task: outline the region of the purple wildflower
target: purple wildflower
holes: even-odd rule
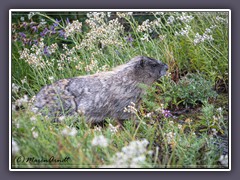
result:
[[[162,112],[165,117],[167,118],[172,116],[172,115],[169,110],[163,110]]]
[[[36,40],[30,40],[29,43],[30,47],[32,44],[36,44],[37,45],[38,44],[38,40],[34,39]]]
[[[60,37],[65,37],[65,31],[61,29],[61,30],[58,31]]]
[[[25,44],[23,45],[27,45],[29,43],[28,39],[24,38],[23,37],[22,42]]]
[[[38,44],[38,40],[34,39],[36,40],[33,40],[33,44],[39,45]]]
[[[23,32],[19,32],[19,34],[22,38],[26,38],[26,36]]]
[[[43,51],[44,55],[49,56],[50,56],[50,53],[47,46],[45,46]]]
[[[134,40],[131,35],[130,33],[129,35],[124,38],[127,42],[128,44],[129,42],[131,47],[132,45],[132,43]]]
[[[70,23],[68,16],[66,20],[67,24],[71,24]]]
[[[32,26],[31,28],[35,34],[35,32],[38,32],[38,27],[36,26]]]
[[[32,27],[35,23],[36,25],[36,23],[32,21],[31,23],[30,21],[30,26]]]
[[[130,43],[133,42],[134,39],[132,37],[130,33],[129,35],[125,37],[125,40]]]
[[[50,28],[51,34],[55,34],[56,33],[54,24],[53,26],[50,26]]]
[[[55,27],[54,26],[50,26],[50,30],[53,31],[55,30]]]
[[[27,25],[29,25],[25,22],[23,22],[22,25],[24,28],[25,29],[27,29]]]
[[[58,23],[62,21],[57,19],[54,21],[57,21],[53,23],[53,26],[56,27],[60,24]]]
[[[46,27],[40,34],[41,37],[44,37],[49,31]]]

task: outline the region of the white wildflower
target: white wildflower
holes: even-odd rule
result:
[[[178,33],[176,30],[175,35],[176,36],[188,36],[189,32],[191,28],[191,26],[187,25],[183,28],[181,28],[181,29]]]
[[[23,16],[19,19],[22,21],[26,20],[25,19]]]
[[[109,15],[109,13],[99,12],[91,12],[87,13],[87,15],[88,19],[85,21],[90,27],[91,28],[96,28],[100,26],[102,22],[103,23],[104,22],[104,18]]]
[[[194,45],[198,44],[198,43],[202,42],[202,36],[198,34],[200,33],[196,33],[194,40]]]
[[[162,112],[164,108],[164,104],[160,104],[160,107],[155,110],[157,112]]]
[[[98,136],[95,136],[92,141],[92,146],[94,146],[107,147],[108,145],[108,139],[106,138],[102,135]]]
[[[12,141],[12,154],[15,155],[19,152],[19,148],[15,140],[13,138]]]
[[[138,26],[137,31],[140,32],[150,32],[151,34],[152,30],[152,29],[149,19],[148,19],[144,21],[143,21],[141,25]]]
[[[113,126],[112,124],[109,124],[109,128],[112,134],[115,134],[118,130],[118,128]]]
[[[27,77],[25,75],[24,79],[21,80],[22,85],[23,84],[27,83]]]
[[[179,32],[182,36],[187,36],[189,32],[190,28],[191,27],[187,25],[184,29],[180,29],[182,30]]]
[[[30,20],[36,13],[34,12],[30,12],[28,15],[28,19]]]
[[[145,162],[146,158],[146,156],[144,155],[143,155],[133,158],[130,164],[130,168],[133,168],[142,167],[138,165],[140,164],[143,164]]]
[[[34,124],[37,120],[36,118],[37,117],[33,116],[30,118],[30,122],[31,120]]]
[[[214,127],[212,130],[212,134],[216,136],[217,135],[217,131]]]
[[[204,33],[205,34],[201,35],[198,33],[196,33],[194,40],[194,45],[196,45],[205,41],[213,41],[214,40],[211,34],[210,33],[212,32],[211,29],[207,28]]]
[[[128,146],[123,147],[121,152],[118,152],[113,156],[111,165],[109,165],[110,167],[121,168],[139,168],[145,163],[146,159],[146,155],[151,155],[152,151],[148,151],[147,148],[147,146],[149,142],[145,139],[144,139],[141,141],[138,140],[130,142]]]
[[[180,124],[178,124],[178,129],[182,130],[180,129],[182,129],[182,125]]]
[[[124,112],[126,112],[136,114],[137,112],[137,110],[135,106],[135,103],[131,102],[129,106],[128,104],[128,106],[124,108]]]
[[[111,17],[111,12],[107,12],[107,17]]]
[[[167,20],[168,25],[169,24],[173,24],[173,23],[175,20],[176,19],[172,16],[169,16]]]
[[[51,53],[51,54],[56,52],[57,48],[58,50],[58,45],[59,44],[55,43],[50,45],[48,51],[49,49],[49,53]]]
[[[147,146],[149,142],[145,139],[141,140],[143,141],[135,141],[129,142],[131,143],[127,146],[122,148],[122,152],[124,152],[127,156],[131,157],[140,155],[146,152],[146,146]]]
[[[80,22],[77,20],[73,21],[73,22],[68,24],[65,29],[65,37],[73,36],[75,33],[82,32],[82,22]]]
[[[210,29],[214,29],[218,26],[216,25],[212,25],[211,24]]]
[[[34,131],[33,130],[32,134],[35,139],[38,138],[38,132]]]
[[[71,128],[67,126],[67,127],[64,128],[61,133],[62,133],[63,136],[75,136],[77,134],[77,130],[75,128]]]
[[[228,167],[228,155],[223,156],[225,155],[221,155],[219,159],[219,161],[224,167]]]
[[[25,94],[22,99],[23,102],[28,102],[28,96]]]
[[[102,130],[102,127],[100,126],[95,126],[94,129],[94,131],[99,132],[103,131]]]
[[[16,127],[17,129],[20,128],[20,125],[18,121],[16,124]]]
[[[166,134],[165,135],[167,139],[168,144],[171,144],[173,142],[176,135],[176,133],[170,132]]]
[[[167,77],[171,77],[171,73],[169,72],[167,72],[166,75]]]
[[[16,102],[15,102],[17,106],[20,106],[26,104],[24,103],[28,103],[28,97],[29,96],[25,95],[21,98],[16,100]]]
[[[61,122],[66,118],[65,116],[61,116],[57,119]]]
[[[147,34],[145,33],[142,38],[139,38],[143,41],[147,41],[148,43],[149,39],[149,34]]]
[[[124,29],[123,25],[119,22],[118,18],[114,19],[111,20],[106,22],[104,19],[103,20],[101,15],[95,17],[89,16],[90,18],[86,20],[87,25],[90,27],[90,31],[86,34],[80,45],[81,48],[94,49],[95,49],[95,46],[100,42],[102,47],[110,45],[120,46],[124,45],[123,44],[121,37],[122,32],[123,34]]]
[[[33,104],[35,102],[36,98],[36,96],[32,96],[32,97],[29,101],[29,103]]]
[[[28,48],[24,48],[23,51],[19,51],[20,57],[20,59],[24,60],[26,62],[31,66],[34,68],[42,68],[46,66],[46,62],[45,62],[43,57],[44,55],[44,49],[45,45],[43,41],[39,40],[41,41],[36,45],[35,43],[29,50]]]
[[[117,12],[116,15],[120,18],[128,18],[128,17],[133,15],[133,12]]]
[[[185,12],[184,11],[180,17],[177,17],[177,19],[178,19],[184,23],[188,23],[191,22],[194,17],[192,16],[187,16]]]
[[[69,132],[69,136],[74,136],[78,133],[77,132],[76,128],[71,128],[71,131]]]
[[[36,107],[33,107],[31,108],[32,112],[36,113],[40,110]]]
[[[12,83],[12,90],[15,94],[16,93],[19,91],[20,87],[14,83]]]
[[[218,121],[219,120],[218,117],[217,118],[214,114],[213,119],[214,121]]]
[[[166,35],[159,35],[160,42],[161,41],[163,41],[166,37]]]
[[[211,33],[212,32],[211,29],[207,28],[205,31],[205,33]]]
[[[69,128],[64,128],[62,131],[62,135],[65,136],[67,136],[69,132]]]
[[[52,77],[51,75],[48,79],[51,81],[55,80],[54,79],[53,75]]]
[[[46,23],[45,19],[41,18],[40,21],[40,25],[45,25],[47,22]]]
[[[164,12],[156,12],[152,13],[155,15],[164,15]]]
[[[14,104],[12,104],[12,111],[16,111],[16,105]]]
[[[222,108],[220,106],[217,110],[218,112],[222,112]]]
[[[152,117],[154,113],[152,112],[148,113],[143,117],[151,118]]]
[[[218,16],[217,15],[216,20],[222,23],[227,23],[228,21],[228,20]]]

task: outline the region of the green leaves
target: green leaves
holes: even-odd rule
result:
[[[173,82],[170,78],[166,77],[162,80],[162,83],[156,84],[156,88],[160,88],[161,95],[160,97],[164,102],[168,103],[172,106],[176,106],[177,107],[180,105],[193,107],[206,101],[210,98],[214,98],[218,95],[217,94],[213,89],[212,83],[204,78],[201,74],[188,74],[180,79],[178,83]]]

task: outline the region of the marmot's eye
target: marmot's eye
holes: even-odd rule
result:
[[[153,64],[152,67],[157,67],[157,64]]]

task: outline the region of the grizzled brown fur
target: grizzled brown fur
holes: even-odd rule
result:
[[[138,105],[143,91],[139,86],[140,82],[149,86],[165,74],[168,69],[168,66],[160,61],[148,57],[138,56],[132,59],[127,63],[117,67],[111,71],[98,73],[93,75],[83,76],[60,80],[50,85],[44,86],[36,96],[34,107],[38,112],[47,108],[47,116],[57,117],[63,115],[72,115],[78,113],[85,116],[87,122],[100,122],[107,118],[112,118],[118,120],[130,119],[130,113],[124,112],[124,108],[128,106],[132,102]]]

